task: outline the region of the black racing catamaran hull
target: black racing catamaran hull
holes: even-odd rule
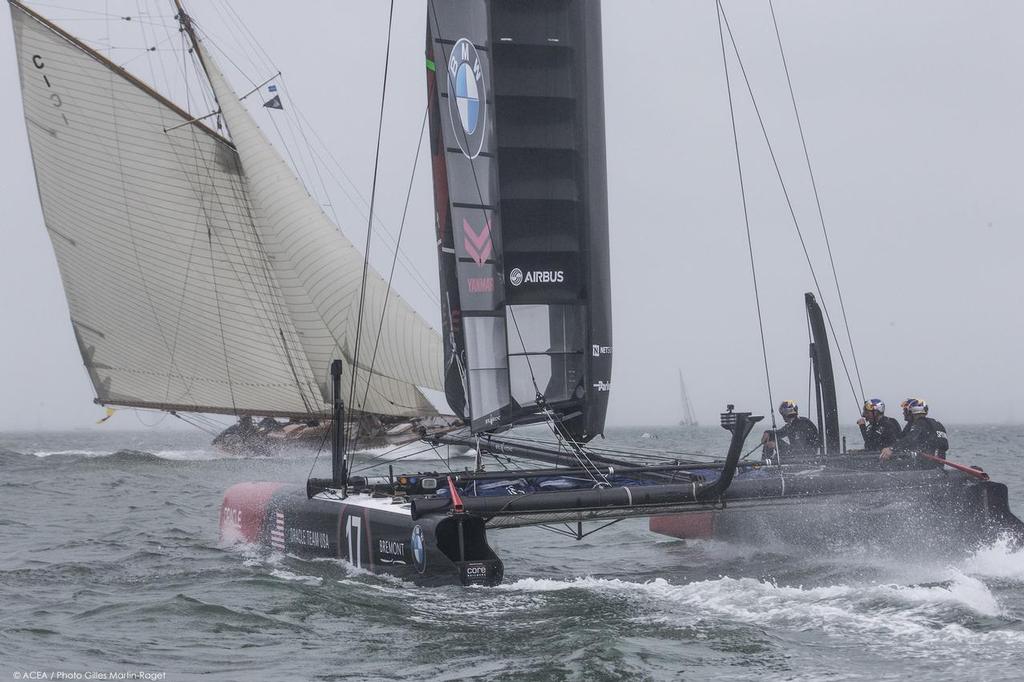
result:
[[[722,496],[720,508],[693,513],[658,516],[649,519],[652,532],[683,539],[717,539],[756,543],[779,542],[813,548],[834,548],[845,545],[858,545],[928,554],[968,552],[1006,536],[1015,544],[1024,543],[1024,524],[1010,510],[1006,485],[939,468],[880,471],[847,471],[844,462],[821,467],[775,466],[738,474],[729,490]],[[848,455],[856,463],[877,466],[875,456]]]

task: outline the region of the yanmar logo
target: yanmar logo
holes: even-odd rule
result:
[[[563,283],[565,280],[564,271],[558,270],[537,270],[524,272],[519,268],[514,268],[509,275],[509,280],[512,285],[517,287],[523,284],[558,283]]]
[[[471,277],[466,280],[468,291],[471,293],[493,293],[494,289],[494,281],[493,277]]]

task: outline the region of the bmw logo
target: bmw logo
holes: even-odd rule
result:
[[[448,64],[448,105],[455,136],[460,148],[466,157],[474,160],[482,150],[486,127],[486,90],[482,65],[475,47],[470,40],[463,38],[457,41],[453,47]]]
[[[519,268],[514,268],[509,275],[509,280],[512,285],[517,287],[521,285],[523,281],[524,277],[522,270]]]
[[[423,532],[420,525],[416,525],[412,531],[411,540],[411,544],[414,564],[418,572],[422,574],[425,570],[426,560],[426,553]]]

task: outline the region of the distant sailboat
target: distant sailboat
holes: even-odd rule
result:
[[[694,427],[699,426],[698,422],[693,411],[692,403],[689,398],[681,369],[679,371],[679,379],[682,409],[682,416],[678,424],[684,427]]]

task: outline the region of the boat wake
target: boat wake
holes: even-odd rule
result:
[[[707,623],[752,626],[775,633],[813,631],[869,646],[889,647],[902,644],[904,649],[918,651],[922,645],[939,646],[973,642],[1019,650],[1024,644],[1024,631],[1005,628],[1021,622],[1009,616],[990,587],[978,578],[953,569],[950,579],[939,584],[906,586],[894,584],[836,585],[814,587],[784,586],[752,578],[735,579],[726,577],[676,585],[662,578],[645,583],[587,577],[570,580],[523,579],[496,589],[522,593],[585,591],[603,598],[625,599],[640,609],[636,619],[643,624],[674,628],[700,628]]]

